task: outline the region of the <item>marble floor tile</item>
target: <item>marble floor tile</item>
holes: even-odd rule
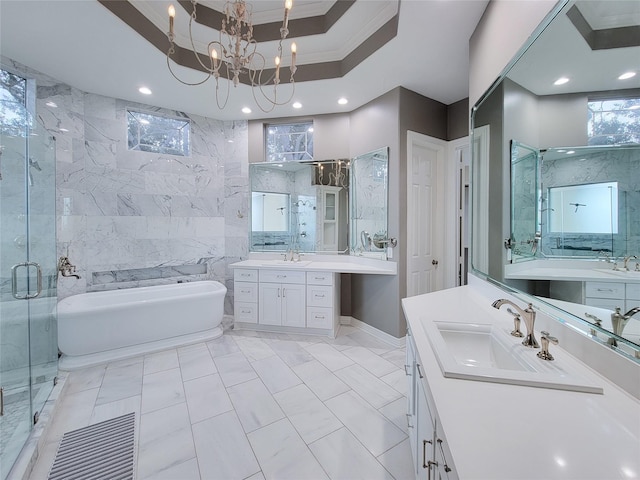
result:
[[[279,356],[275,355],[252,362],[252,366],[262,380],[265,385],[272,394],[285,390],[302,383],[299,377],[285,363]]]
[[[191,427],[187,427],[173,432],[169,435],[164,435],[148,443],[141,443],[138,450],[138,468],[137,470],[139,478],[154,478],[161,472],[174,467],[196,457]]]
[[[223,382],[227,388],[231,386],[251,380],[258,377],[255,371],[245,357],[241,352],[213,358]]]
[[[337,350],[342,351],[349,348],[355,347],[359,347],[361,346],[358,342],[346,335],[340,335],[335,338],[323,338],[324,342],[330,345]]]
[[[299,385],[275,394],[274,397],[303,440],[308,444],[342,427],[342,424],[324,404],[315,395],[306,385]]]
[[[351,434],[348,429],[343,427],[309,445],[309,447],[324,469],[329,475],[332,480],[375,480],[379,479],[394,480],[392,476],[364,446]],[[412,477],[401,477],[396,480],[410,479]],[[345,452],[350,452],[346,456]]]
[[[244,480],[265,480],[265,478],[261,471],[251,476]]]
[[[329,478],[307,446],[287,419],[283,419],[259,429],[247,435],[260,465],[266,480],[301,480],[306,479],[321,480]]]
[[[398,371],[398,368],[393,364],[366,348],[358,346],[343,350],[342,353],[363,367],[372,374],[379,377]]]
[[[401,397],[400,393],[372,374],[359,365],[354,365],[335,371],[335,375],[348,385],[370,404],[377,409]]]
[[[154,442],[161,438],[171,434],[176,431],[184,429],[191,426],[187,405],[183,402],[145,414],[141,415],[139,437],[139,443],[141,447]]]
[[[399,443],[407,437],[397,426],[374,408],[353,391],[350,391],[330,399],[325,403],[336,416],[374,456],[381,454]]]
[[[367,348],[371,350],[375,353],[381,355],[397,348],[389,344],[378,339],[372,335],[368,333],[361,330],[357,330],[348,335],[349,337],[357,342],[362,346]]]
[[[247,359],[251,362],[276,355],[273,350],[265,341],[260,338],[239,336],[235,338],[236,343]]]
[[[324,343],[319,343],[311,345],[305,347],[308,352],[327,368],[332,371],[340,369],[355,363],[352,360],[328,344]]]
[[[183,384],[179,368],[172,369],[150,374],[144,376],[142,392],[142,414],[179,403],[184,402],[185,398]]]
[[[270,343],[270,346],[276,353],[288,366],[293,367],[314,360],[314,357],[310,355],[308,351],[303,348],[296,341],[289,341],[275,340]]]
[[[216,339],[206,342],[207,347],[210,351],[212,357],[215,359],[216,357],[228,355],[234,353],[240,352],[240,350],[234,339],[232,335],[225,334],[220,337]]]
[[[378,461],[384,466],[386,470],[390,472],[396,480],[410,479],[411,480],[415,479],[415,474],[413,470],[414,465],[411,453],[411,448],[409,439],[407,439],[383,453],[377,457]]]
[[[407,423],[407,416],[406,416],[408,408],[407,402],[407,398],[404,396],[378,409],[378,411],[391,421],[406,434],[408,434]]]
[[[64,433],[89,425],[94,405],[99,394],[99,388],[90,389],[64,395],[64,403],[60,405],[54,415],[53,419],[49,432],[49,436],[60,439]]]
[[[79,391],[97,388],[101,386],[106,369],[106,365],[100,365],[70,372],[66,380],[65,392],[69,393],[74,393]]]
[[[228,388],[229,395],[239,419],[244,429],[247,433],[262,427],[282,418],[285,416],[278,404],[269,392],[260,379],[254,379]]]
[[[184,462],[172,466],[160,471],[154,472],[149,476],[140,479],[142,480],[201,480],[197,458],[192,458]]]
[[[218,372],[209,350],[205,343],[200,343],[184,347],[178,349],[178,353],[179,363],[183,380],[186,381],[212,374]]]
[[[397,370],[384,376],[380,377],[380,379],[390,386],[403,395],[407,396],[408,384],[407,377],[405,373],[404,369],[400,370]]]
[[[196,423],[205,419],[233,410],[233,406],[226,391],[219,374],[214,374],[183,382],[191,423]]]
[[[124,366],[114,367],[108,366],[104,375],[97,401],[97,404],[108,403],[141,394],[142,390],[143,365],[142,358],[138,357],[139,361],[126,364],[121,364]]]
[[[201,477],[202,479],[213,480],[245,479],[259,472],[260,468],[248,440],[235,412],[228,412],[192,425],[193,434]]]
[[[325,401],[330,398],[350,390],[350,387],[347,385],[323,365],[319,362],[315,360],[292,368],[294,371],[303,381],[316,395],[321,401]]]
[[[136,423],[138,423],[140,419],[141,405],[141,395],[134,396],[108,403],[99,404],[94,407],[90,421],[90,424],[94,424],[133,412],[136,412]]]
[[[389,361],[400,368],[403,368],[406,363],[406,352],[404,348],[399,349],[395,349],[385,353],[380,356]]]
[[[176,349],[171,349],[144,355],[144,373],[145,375],[176,368],[179,368],[178,357]]]

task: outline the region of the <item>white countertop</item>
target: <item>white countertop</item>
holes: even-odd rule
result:
[[[640,272],[632,271],[613,271],[613,265],[602,261],[590,260],[548,259],[544,260],[535,260],[505,265],[505,278],[510,279],[541,280],[584,281],[612,282],[623,283],[640,283]]]
[[[326,271],[341,273],[371,274],[382,275],[397,275],[397,264],[392,261],[388,261],[364,257],[344,255],[325,255],[307,254],[302,256],[301,261],[297,262],[289,261],[282,261],[282,255],[274,256],[260,255],[252,256],[247,260],[242,261],[231,264],[230,267],[235,268],[270,269],[279,270]]]
[[[640,402],[606,379],[572,357],[584,374],[603,384],[604,394],[596,394],[446,378],[442,374],[429,340],[419,322],[431,321],[495,323],[509,328],[514,324],[511,315],[503,310],[498,311],[491,307],[492,299],[483,296],[473,287],[466,286],[404,299],[402,303],[425,374],[425,387],[429,389],[460,479],[587,479],[640,478]],[[551,350],[558,363],[570,355],[559,346],[553,344]]]

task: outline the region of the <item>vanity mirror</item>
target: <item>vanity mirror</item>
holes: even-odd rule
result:
[[[252,200],[251,211],[250,252],[284,252],[291,250],[307,253],[319,252],[344,254],[373,255],[386,260],[387,201],[388,182],[387,175],[388,151],[386,147],[348,160],[344,159],[325,161],[293,161],[281,163],[254,163],[250,165],[249,172]],[[350,226],[359,234],[350,236]],[[365,241],[365,247],[360,247],[360,241]]]
[[[596,340],[615,345],[633,358],[640,350],[640,314],[630,318],[622,332],[614,334],[610,316],[617,306],[624,313],[640,304],[640,271],[635,272],[635,256],[640,257],[640,222],[637,215],[640,205],[640,64],[640,1],[559,1],[537,37],[519,53],[500,78],[472,109],[473,162],[472,229],[472,267],[476,273],[499,284],[558,318],[568,318]]]

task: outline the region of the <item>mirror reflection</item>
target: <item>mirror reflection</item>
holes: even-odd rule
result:
[[[636,256],[640,258],[640,221],[637,216],[640,203],[640,74],[637,70],[637,60],[640,56],[640,37],[624,35],[630,26],[639,26],[640,2],[598,1],[565,1],[557,10],[557,14],[523,54],[472,110],[473,153],[472,266],[475,271],[536,302],[556,317],[571,315],[580,319],[584,331],[596,340],[618,345],[624,352],[632,355],[640,349],[640,315],[630,316],[623,322],[614,321],[617,307],[623,317],[640,304],[640,271],[636,271]],[[565,76],[569,81],[555,82]]]

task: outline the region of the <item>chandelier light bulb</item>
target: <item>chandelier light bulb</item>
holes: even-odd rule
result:
[[[169,19],[169,35],[172,36],[174,35],[174,19],[176,14],[175,7],[171,4],[168,9]]]
[[[218,54],[216,48],[212,49],[211,53],[212,61],[213,59],[214,70],[218,71]]]

